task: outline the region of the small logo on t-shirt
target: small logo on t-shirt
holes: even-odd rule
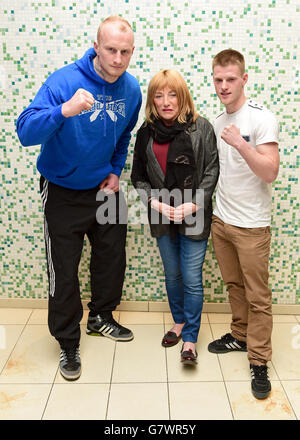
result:
[[[247,142],[251,141],[250,140],[250,135],[242,135],[243,139]]]

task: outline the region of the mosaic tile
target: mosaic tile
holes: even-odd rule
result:
[[[212,121],[222,108],[214,92],[211,70],[211,62],[214,55],[224,48],[232,47],[244,53],[249,74],[247,94],[258,100],[276,114],[281,126],[280,139],[281,169],[278,178],[273,184],[272,241],[270,264],[270,284],[273,294],[273,302],[280,304],[300,304],[299,253],[299,158],[297,143],[299,134],[300,102],[300,35],[299,31],[300,5],[296,0],[271,0],[265,1],[231,0],[228,4],[220,0],[191,0],[184,2],[169,0],[151,2],[147,0],[12,0],[0,2],[1,25],[0,34],[2,53],[0,64],[0,100],[1,104],[0,147],[1,151],[0,192],[1,275],[0,298],[47,298],[46,260],[43,233],[43,216],[38,189],[39,177],[35,165],[39,147],[22,148],[15,131],[15,122],[20,112],[27,106],[50,73],[82,56],[85,50],[92,45],[100,21],[109,15],[117,13],[127,18],[135,31],[135,50],[129,70],[140,81],[144,101],[137,126],[133,133],[127,162],[121,179],[129,185],[133,148],[136,131],[143,121],[147,85],[151,77],[161,68],[176,68],[185,77],[195,101],[198,112]],[[151,238],[148,225],[129,225],[127,240],[127,265],[123,300],[160,301],[166,299],[162,265],[155,241]],[[205,298],[206,302],[228,302],[228,297],[209,241],[204,274]],[[79,269],[82,297],[89,298],[90,286],[88,271],[90,248],[86,241]]]

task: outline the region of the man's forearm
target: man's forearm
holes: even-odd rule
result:
[[[239,152],[255,175],[256,175],[264,181],[268,183],[273,182],[276,178],[278,174],[278,170],[279,164],[277,159],[277,155],[274,151],[274,154],[264,154],[256,150],[247,142],[241,137],[241,140],[235,147],[238,152]],[[278,147],[274,147],[274,149]]]

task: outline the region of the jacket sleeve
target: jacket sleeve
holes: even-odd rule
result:
[[[20,115],[17,120],[16,128],[21,144],[24,146],[43,144],[56,132],[66,119],[61,112],[62,103],[57,100],[48,86],[45,83],[40,89],[32,102]]]
[[[216,138],[213,127],[207,120],[207,126],[203,140],[202,139],[204,154],[205,155],[204,164],[203,177],[199,184],[198,189],[204,189],[204,209],[211,203],[212,196],[218,180],[219,174],[219,162]],[[194,203],[198,203],[196,202],[197,190],[193,200]]]
[[[140,92],[139,100],[134,113],[126,129],[121,136],[117,144],[113,155],[111,161],[113,168],[112,172],[118,176],[120,176],[125,165],[126,160],[128,153],[128,147],[131,137],[131,132],[134,128],[137,122],[139,113],[141,107],[142,101],[142,97]]]
[[[144,123],[143,126],[138,130],[135,144],[131,176],[131,181],[133,185],[136,189],[140,196],[143,203],[146,205],[148,204],[148,200],[151,196],[151,184],[148,176],[146,164],[147,164],[146,151],[146,147],[148,140],[142,135]]]

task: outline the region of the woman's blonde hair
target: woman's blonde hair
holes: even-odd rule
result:
[[[197,119],[198,115],[195,110],[194,104],[190,93],[186,83],[182,76],[177,71],[169,69],[164,69],[157,73],[151,80],[148,87],[146,106],[145,111],[146,115],[146,119],[148,122],[152,122],[159,117],[155,107],[154,100],[157,90],[161,90],[168,87],[175,92],[178,100],[179,113],[177,118],[178,122],[183,123],[187,122],[187,117],[190,113],[193,118],[193,122]]]

